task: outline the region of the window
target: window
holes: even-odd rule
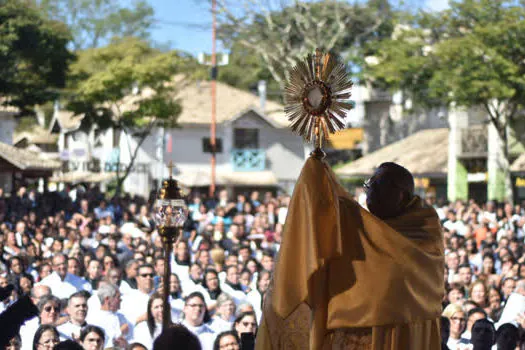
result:
[[[259,149],[259,130],[251,128],[250,129],[246,128],[239,128],[234,130],[234,148],[239,149]]]
[[[203,153],[212,153],[211,140],[210,138],[202,138],[202,147]],[[223,149],[222,144],[222,139],[220,138],[216,138],[215,141],[216,149],[216,153],[222,153]]]

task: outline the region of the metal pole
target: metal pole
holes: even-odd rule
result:
[[[171,324],[171,306],[169,300],[170,295],[169,291],[171,270],[170,261],[170,257],[172,249],[172,244],[173,240],[171,235],[169,233],[164,239],[164,263],[163,290],[164,303],[163,310],[163,330],[167,329]]]
[[[212,41],[211,84],[211,138],[210,142],[212,147],[211,170],[210,197],[213,197],[215,193],[216,179],[216,80],[217,76],[216,53],[216,0],[212,0]]]

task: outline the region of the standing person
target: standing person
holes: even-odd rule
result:
[[[256,288],[251,291],[247,296],[247,300],[254,308],[257,318],[259,323],[261,318],[262,312],[262,308],[264,297],[264,295],[268,289],[270,283],[271,277],[271,273],[266,270],[262,270],[258,275],[256,284]]]
[[[121,309],[124,315],[132,324],[136,324],[141,321],[145,320],[146,316],[148,302],[154,290],[154,267],[150,264],[143,264],[138,268],[137,283],[137,290],[131,290],[123,296]]]
[[[204,273],[204,277],[202,281],[202,285],[204,289],[203,294],[205,297],[209,312],[216,309],[217,299],[222,292],[220,286],[218,273],[214,269],[208,268]]]
[[[233,329],[236,331],[240,340],[242,333],[252,333],[255,335],[257,331],[257,324],[256,317],[255,313],[251,311],[246,311],[248,312],[243,312],[235,318]]]
[[[184,313],[184,318],[182,324],[198,337],[201,343],[203,350],[211,350],[216,336],[215,332],[206,324],[210,321],[210,319],[204,297],[200,292],[193,292],[186,297],[183,313]]]
[[[76,292],[84,290],[91,292],[92,289],[90,284],[84,279],[71,274],[67,272],[67,257],[61,253],[55,255],[52,260],[53,267],[53,272],[48,276],[38,283],[41,285],[45,285],[50,287],[53,294],[61,299],[67,299]]]
[[[217,299],[217,305],[215,314],[211,320],[209,324],[213,331],[217,333],[223,332],[232,329],[233,321],[235,320],[235,316],[236,306],[233,298],[223,292]]]
[[[78,292],[69,297],[67,308],[67,312],[69,316],[69,321],[57,327],[57,329],[60,335],[61,341],[68,340],[75,340],[79,339],[81,329],[87,325],[86,320],[88,309],[87,300],[86,296],[84,292]]]
[[[463,309],[460,305],[456,304],[449,304],[443,312],[443,316],[447,318],[450,322],[449,333],[449,337],[445,340],[447,345],[448,349],[452,350],[457,349],[460,343],[461,335],[464,331],[466,326],[466,317],[465,313]]]
[[[39,311],[38,324],[30,323],[32,324],[22,326],[20,330],[20,334],[22,341],[22,350],[30,350],[33,340],[38,332],[38,328],[43,325],[47,325],[52,326],[56,331],[56,326],[58,322],[61,310],[60,305],[60,300],[56,297],[52,295],[45,295],[38,301],[37,307]]]
[[[138,268],[140,264],[137,260],[131,259],[126,263],[125,268],[125,278],[123,278],[120,287],[122,294],[126,294],[132,289],[137,289],[137,282],[136,278],[138,274]]]
[[[406,168],[391,162],[381,164],[370,179],[365,183],[367,211],[340,185],[330,167],[314,154],[307,161],[297,182],[287,215],[280,252],[275,268],[272,286],[265,298],[262,323],[257,336],[256,349],[277,349],[279,344],[286,344],[290,347],[319,349],[324,347],[339,348],[368,349],[373,343],[376,350],[440,350],[439,328],[444,288],[444,245],[440,220],[435,210],[414,193],[414,178]],[[299,325],[285,321],[299,318],[312,320]],[[297,326],[292,329],[287,324]]]
[[[134,330],[134,341],[143,344],[148,350],[152,349],[154,340],[161,334],[162,330],[164,299],[162,293],[153,293],[149,299],[147,306],[147,316],[145,321],[138,323]]]
[[[108,282],[102,281],[96,295],[100,302],[100,309],[90,311],[87,320],[89,324],[97,326],[104,330],[105,336],[105,343],[104,348],[115,347],[126,347],[128,343],[133,337],[133,326],[125,317],[122,313],[118,312],[121,304],[121,293],[116,285]]]

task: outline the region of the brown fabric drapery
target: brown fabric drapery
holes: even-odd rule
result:
[[[338,331],[345,330],[349,334],[369,331],[371,349],[415,349],[440,349],[439,320],[444,289],[444,264],[441,225],[433,208],[427,207],[419,197],[414,198],[403,215],[392,220],[382,221],[360,207],[340,185],[330,167],[321,160],[311,157],[307,161],[298,180],[290,205],[283,235],[283,240],[272,283],[271,291],[264,304],[263,321],[257,338],[256,349],[304,348],[307,344],[310,349],[332,348]],[[360,339],[367,339],[363,334]]]

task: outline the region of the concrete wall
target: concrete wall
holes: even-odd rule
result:
[[[16,127],[16,122],[14,118],[12,113],[6,112],[0,112],[0,142],[2,142],[11,145],[13,144],[13,137],[14,131]]]

